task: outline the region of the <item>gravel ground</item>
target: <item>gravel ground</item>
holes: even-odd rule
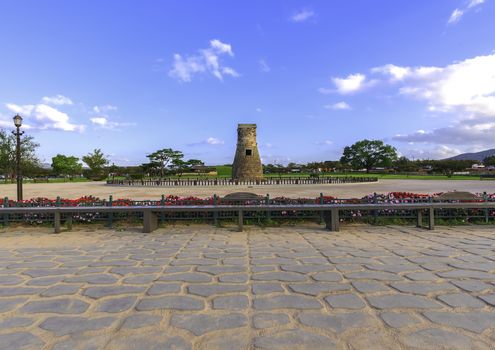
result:
[[[112,194],[116,198],[150,199],[158,198],[163,194],[167,195],[172,194],[182,196],[191,196],[206,197],[216,194],[221,196],[233,192],[246,191],[264,195],[268,194],[272,197],[281,196],[294,197],[317,197],[321,193],[342,198],[348,198],[361,197],[374,192],[385,193],[396,191],[404,191],[420,193],[432,193],[452,191],[486,192],[495,193],[495,181],[483,180],[381,180],[376,183],[354,184],[297,185],[271,186],[253,186],[181,187],[170,188],[128,187],[109,186],[102,182],[71,183],[35,184],[24,184],[24,198],[43,197],[54,198],[58,195],[67,198],[74,198],[87,195],[92,195],[105,198]],[[15,198],[16,194],[16,184],[1,184],[0,189],[0,198],[6,197]]]

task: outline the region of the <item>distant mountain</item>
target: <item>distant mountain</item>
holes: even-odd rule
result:
[[[481,162],[482,161],[487,157],[491,156],[495,156],[495,149],[491,149],[483,151],[482,151],[475,153],[465,153],[452,157],[444,159],[446,160],[473,160]]]

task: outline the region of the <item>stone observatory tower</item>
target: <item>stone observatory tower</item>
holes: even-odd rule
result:
[[[257,145],[256,134],[256,124],[238,124],[237,133],[238,131],[237,147],[232,170],[232,178],[239,180],[254,180],[263,178],[263,170]]]

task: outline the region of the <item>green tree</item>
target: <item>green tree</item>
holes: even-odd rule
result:
[[[90,169],[89,175],[91,178],[99,180],[105,178],[106,176],[104,169],[109,163],[108,159],[103,153],[100,149],[94,149],[93,153],[89,153],[89,154],[82,157],[82,161],[87,164]]]
[[[365,139],[357,142],[350,146],[345,147],[340,161],[344,164],[349,164],[355,169],[366,169],[367,174],[373,167],[380,166],[387,167],[392,165],[393,162],[397,160],[397,151],[393,146],[385,144],[379,140],[369,140]]]
[[[74,175],[82,173],[82,166],[79,162],[79,158],[74,156],[69,156],[58,154],[54,157],[52,157],[52,163],[51,165],[54,172],[58,175],[68,175],[72,179]]]
[[[403,156],[396,160],[394,164],[394,168],[399,172],[414,172],[419,170],[419,168],[418,163],[415,162],[408,159],[407,157]]]
[[[187,166],[190,168],[191,168],[195,166],[204,166],[204,162],[198,159],[190,159],[186,161]]]
[[[150,159],[150,164],[156,164],[159,170],[160,179],[162,179],[166,168],[172,161],[177,160],[181,160],[184,156],[182,152],[174,150],[170,148],[158,150],[146,156]]]
[[[16,137],[12,134],[4,130],[0,130],[0,170],[5,176],[5,180],[9,179],[14,180],[16,173]],[[36,150],[39,146],[39,144],[35,142],[32,136],[25,135],[21,137],[21,172],[25,175],[36,175],[38,171],[41,167],[40,162],[36,154]]]
[[[121,171],[121,168],[113,163],[108,167],[108,170],[112,177],[113,180],[117,174],[118,175]]]
[[[193,166],[204,165],[204,163],[200,160],[196,159],[192,159],[185,161],[179,158],[174,158],[171,163],[171,167],[180,178],[184,172],[191,171]]]
[[[183,160],[179,158],[178,158],[171,160],[171,164],[170,166],[174,173],[180,177],[181,177],[187,168],[187,163]]]
[[[89,168],[93,171],[98,171],[102,170],[105,166],[109,164],[109,160],[108,159],[103,153],[100,149],[96,149],[92,152],[94,153],[89,153],[89,154],[82,157],[82,161],[87,164]]]
[[[340,169],[342,165],[340,162],[341,161],[324,161],[323,164],[324,170],[325,172],[334,171],[337,169]]]
[[[471,166],[477,162],[473,160],[436,160],[428,162],[432,167],[433,172],[437,173],[441,173],[447,175],[448,177],[452,176],[454,172],[460,172],[468,170]]]
[[[484,158],[483,163],[485,166],[495,166],[495,155],[494,155]]]

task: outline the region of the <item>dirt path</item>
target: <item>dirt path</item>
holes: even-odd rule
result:
[[[75,198],[87,195],[92,195],[105,198],[112,194],[114,198],[148,199],[159,198],[162,194],[169,195],[208,197],[214,194],[221,196],[232,192],[245,191],[264,195],[268,194],[272,197],[282,196],[291,197],[315,197],[322,193],[342,198],[361,197],[374,192],[385,193],[396,191],[404,191],[420,193],[431,193],[451,191],[455,190],[462,191],[495,193],[495,181],[465,180],[381,180],[376,183],[350,184],[297,185],[271,186],[228,186],[159,188],[139,187],[129,187],[109,186],[102,182],[39,184],[24,184],[24,198],[44,197],[53,198],[60,196],[66,198]],[[0,198],[6,197],[15,198],[16,194],[16,184],[2,184],[0,188]]]

